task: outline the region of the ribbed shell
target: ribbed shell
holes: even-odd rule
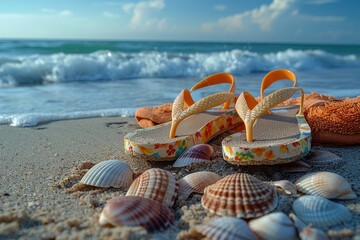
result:
[[[315,228],[307,227],[305,227],[299,231],[299,236],[301,240],[328,240],[329,238],[323,230]]]
[[[295,162],[284,164],[283,164],[280,166],[281,172],[286,173],[291,173],[306,172],[310,170],[311,168],[311,166],[307,163],[303,161],[300,160]]]
[[[211,156],[213,155],[214,151],[213,147],[207,144],[199,144],[194,146],[193,146],[179,156],[179,158],[174,162],[173,167],[182,167],[198,163],[206,162],[210,161]]]
[[[225,216],[235,216],[241,218],[253,218],[262,216],[274,210],[278,204],[278,198],[277,193],[274,187],[259,180],[251,175],[243,173],[236,174],[230,175],[205,188],[201,203],[203,207],[211,212]]]
[[[340,165],[344,164],[344,160],[340,157],[335,154],[328,151],[322,150],[312,150],[305,160],[310,164],[315,167],[327,167],[335,165]]]
[[[293,223],[285,213],[281,212],[274,212],[256,219],[250,220],[249,225],[250,229],[261,239],[272,240],[286,240],[297,239],[296,229]]]
[[[316,172],[314,173],[308,174],[298,179],[295,183],[296,188],[301,192],[308,194],[315,195],[326,198],[331,199],[353,199],[357,198],[356,194],[353,191],[349,183],[346,179],[339,175],[335,173],[327,172]]]
[[[292,208],[296,216],[306,224],[311,224],[315,227],[318,227],[322,229],[327,229],[327,228],[349,220],[351,220],[352,216],[349,210],[344,206],[340,204],[335,203],[327,199],[317,196],[307,195],[299,198],[294,201]]]
[[[104,225],[108,223],[115,226],[142,226],[150,232],[157,231],[161,231],[167,228],[174,222],[174,218],[171,212],[168,208],[157,202],[153,200],[141,197],[135,196],[122,196],[113,198],[107,202],[102,212],[101,213],[99,221],[100,225]]]
[[[86,173],[80,181],[82,183],[88,185],[107,188],[108,187],[113,187],[117,188],[124,187],[129,187],[133,181],[133,172],[129,165],[125,162],[121,160],[106,160],[95,165]]]
[[[156,168],[151,169],[147,170],[137,178],[134,181],[131,185],[126,194],[126,196],[139,196],[147,198],[152,199],[161,203],[167,207],[172,207],[176,198],[178,189],[178,184],[173,174],[165,170],[160,169]]]
[[[213,220],[208,223],[196,226],[196,230],[203,235],[207,237],[207,239],[214,240],[237,240],[241,239],[248,240],[255,240],[256,238],[245,221],[244,220],[231,217],[221,217]]]
[[[217,174],[212,172],[206,171],[199,171],[201,172],[197,172],[189,174],[178,181],[179,185],[179,187],[178,198],[181,199],[186,200],[190,194],[194,192],[197,193],[203,194],[206,187],[216,182],[222,178]]]

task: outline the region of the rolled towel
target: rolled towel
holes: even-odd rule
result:
[[[157,125],[163,123],[171,121],[172,104],[171,103],[167,103],[162,105],[154,107],[145,107],[137,109],[135,113],[135,117],[138,124],[143,128],[144,128]]]

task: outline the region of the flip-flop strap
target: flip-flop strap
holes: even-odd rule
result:
[[[191,92],[198,89],[209,86],[219,84],[225,83],[229,83],[230,85],[230,87],[228,93],[234,93],[236,88],[235,83],[235,79],[231,74],[227,73],[216,73],[205,78],[200,81],[191,88],[190,91]],[[228,101],[223,104],[223,109],[228,109],[231,103],[231,100]]]
[[[301,91],[301,99],[299,113],[297,114],[303,114],[304,92],[302,88],[296,87],[287,87],[289,88],[284,88],[276,91],[270,94],[265,98],[258,103],[255,98],[248,92],[243,92],[239,97],[236,103],[235,107],[240,117],[243,121],[245,125],[246,129],[247,141],[251,142],[253,138],[253,125],[258,118],[265,113],[267,113],[268,110],[282,102],[283,102],[292,97],[297,91]]]
[[[176,131],[177,127],[181,121],[190,116],[196,114],[200,113],[217,106],[236,97],[236,95],[232,93],[221,92],[219,93],[213,94],[203,98],[196,102],[195,103],[190,94],[190,90],[184,89],[175,99],[173,103],[172,110],[172,123],[169,138],[174,138],[176,135]],[[187,108],[185,107],[190,106]]]
[[[289,80],[293,82],[293,87],[296,87],[297,82],[295,74],[291,71],[286,69],[276,69],[278,70],[274,70],[265,75],[265,76],[262,81],[260,92],[260,98],[261,100],[264,99],[264,93],[265,89],[266,89],[275,82],[279,80]]]

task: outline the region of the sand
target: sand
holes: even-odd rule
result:
[[[101,161],[111,159],[123,159],[127,161],[134,171],[136,176],[151,167],[161,167],[174,173],[178,179],[190,173],[202,170],[212,171],[224,176],[234,173],[243,172],[249,173],[264,181],[287,179],[293,182],[306,173],[281,173],[278,166],[270,167],[241,167],[228,164],[221,157],[221,140],[230,133],[225,133],[210,142],[216,151],[210,164],[203,164],[177,169],[172,168],[170,163],[150,163],[128,158],[124,155],[123,146],[123,138],[125,134],[139,128],[133,118],[112,117],[114,118],[98,118],[51,122],[30,128],[17,128],[4,125],[0,125],[0,160],[1,164],[0,175],[1,179],[0,190],[0,239],[175,239],[179,234],[183,236],[193,225],[208,221],[216,216],[203,209],[200,203],[201,195],[195,194],[185,201],[177,202],[172,209],[176,219],[174,225],[162,232],[149,234],[141,227],[134,228],[120,227],[100,227],[98,223],[98,217],[107,200],[126,193],[126,189],[117,189],[79,188],[77,184],[90,166]],[[355,193],[360,196],[360,146],[338,147],[321,147],[317,146],[312,149],[321,149],[333,152],[344,159],[344,165],[330,165],[322,168],[313,168],[308,172],[314,172],[324,170],[338,173],[348,179]],[[359,196],[356,200],[335,201],[344,205],[352,212],[353,220],[332,228],[327,232],[330,236],[340,239],[360,239],[360,200]],[[280,203],[278,209],[287,213],[291,212],[291,204],[299,195],[292,196],[280,192]]]

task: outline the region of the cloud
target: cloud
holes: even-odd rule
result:
[[[137,30],[146,28],[147,29],[153,29],[155,28],[159,30],[163,30],[165,28],[166,22],[165,18],[160,19],[153,16],[155,12],[164,9],[165,5],[164,0],[149,0],[145,1],[141,1],[137,3],[128,3],[124,4],[122,8],[124,12],[129,14],[133,14],[129,24],[130,27]]]
[[[221,27],[230,32],[235,32],[243,29],[246,27],[252,26],[254,25],[258,27],[263,31],[270,31],[272,24],[280,15],[288,10],[293,2],[293,0],[274,0],[268,5],[261,5],[260,7],[247,11],[233,15],[221,18],[218,20],[217,25]]]
[[[338,1],[336,0],[310,0],[303,2],[307,4],[317,5],[321,5],[325,4],[334,3]]]
[[[73,14],[73,12],[69,10],[63,10],[59,11],[55,9],[46,8],[42,8],[41,11],[42,12],[46,14],[54,15],[65,16],[72,16]]]
[[[214,8],[216,11],[225,11],[227,8],[227,6],[222,4],[217,4],[219,5],[215,5]]]
[[[292,16],[296,16],[304,20],[308,20],[314,22],[341,22],[346,20],[346,18],[345,17],[337,16],[324,16],[308,15],[300,14],[298,10],[294,10],[291,14]]]
[[[105,12],[102,13],[104,17],[109,18],[116,18],[116,15],[110,12],[105,11]]]
[[[60,11],[59,14],[61,16],[69,16],[73,15],[72,11],[68,10],[62,10],[64,11]]]

